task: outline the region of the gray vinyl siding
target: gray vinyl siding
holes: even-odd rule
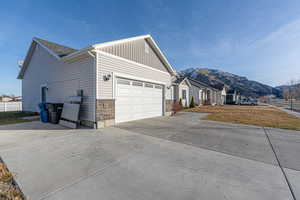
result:
[[[192,85],[190,88],[190,94],[189,92],[190,96],[190,101],[192,98],[193,96],[194,98],[194,100],[195,104],[199,105],[200,103],[199,96],[199,92],[200,88]]]
[[[101,50],[108,53],[128,59],[145,65],[150,66],[159,70],[163,71],[168,72],[166,68],[159,58],[145,39],[139,39],[141,40],[137,40],[124,43],[116,44],[108,47],[104,47],[99,50]],[[145,43],[147,43],[149,47],[149,53],[145,53]]]
[[[171,75],[168,73],[162,72],[136,64],[135,63],[100,53],[97,53],[97,99],[114,99],[114,74],[119,73],[126,75],[133,76],[141,79],[145,79],[162,82],[168,88],[171,84]],[[171,89],[165,88],[165,99],[172,99]],[[112,78],[111,77],[108,81],[104,81],[103,76],[107,75],[110,74]]]
[[[41,100],[41,90],[40,88],[42,84],[47,84],[48,89],[47,92],[47,101],[51,102],[63,103],[67,100],[67,96],[76,95],[76,89],[82,89],[84,97],[80,113],[81,120],[85,120],[95,122],[95,71],[94,58],[90,56],[72,63],[67,64],[59,61],[51,55],[43,48],[37,45],[22,81],[22,86],[23,110],[28,111],[38,111],[38,104]]]
[[[173,88],[173,98],[175,102],[178,102],[179,100],[179,89],[178,85],[174,85]]]

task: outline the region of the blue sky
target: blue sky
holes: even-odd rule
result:
[[[15,79],[19,70],[16,63],[24,57],[33,37],[38,37],[70,46],[76,48],[82,48],[91,44],[145,34],[151,34],[157,42],[173,66],[177,69],[183,69],[191,67],[202,67],[220,69],[224,71],[235,73],[273,86],[283,84],[292,79],[300,79],[300,0],[251,0],[247,1],[235,0],[198,0],[192,1],[172,0],[168,1],[148,0],[116,0],[56,1],[46,1],[14,0],[1,2],[0,11],[0,93],[21,95],[21,82]]]

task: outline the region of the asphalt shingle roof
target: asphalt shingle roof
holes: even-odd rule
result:
[[[41,43],[49,49],[58,55],[58,56],[63,57],[70,54],[75,52],[78,51],[78,50],[65,46],[52,42],[38,38],[36,38],[34,39]]]

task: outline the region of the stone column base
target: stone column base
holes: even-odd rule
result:
[[[102,128],[111,126],[115,125],[115,120],[113,119],[109,120],[105,120],[99,121],[97,123],[97,128]]]
[[[174,112],[172,111],[170,112],[165,112],[165,116],[172,116]]]

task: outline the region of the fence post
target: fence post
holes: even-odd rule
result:
[[[6,112],[6,102],[4,102],[4,112]]]

